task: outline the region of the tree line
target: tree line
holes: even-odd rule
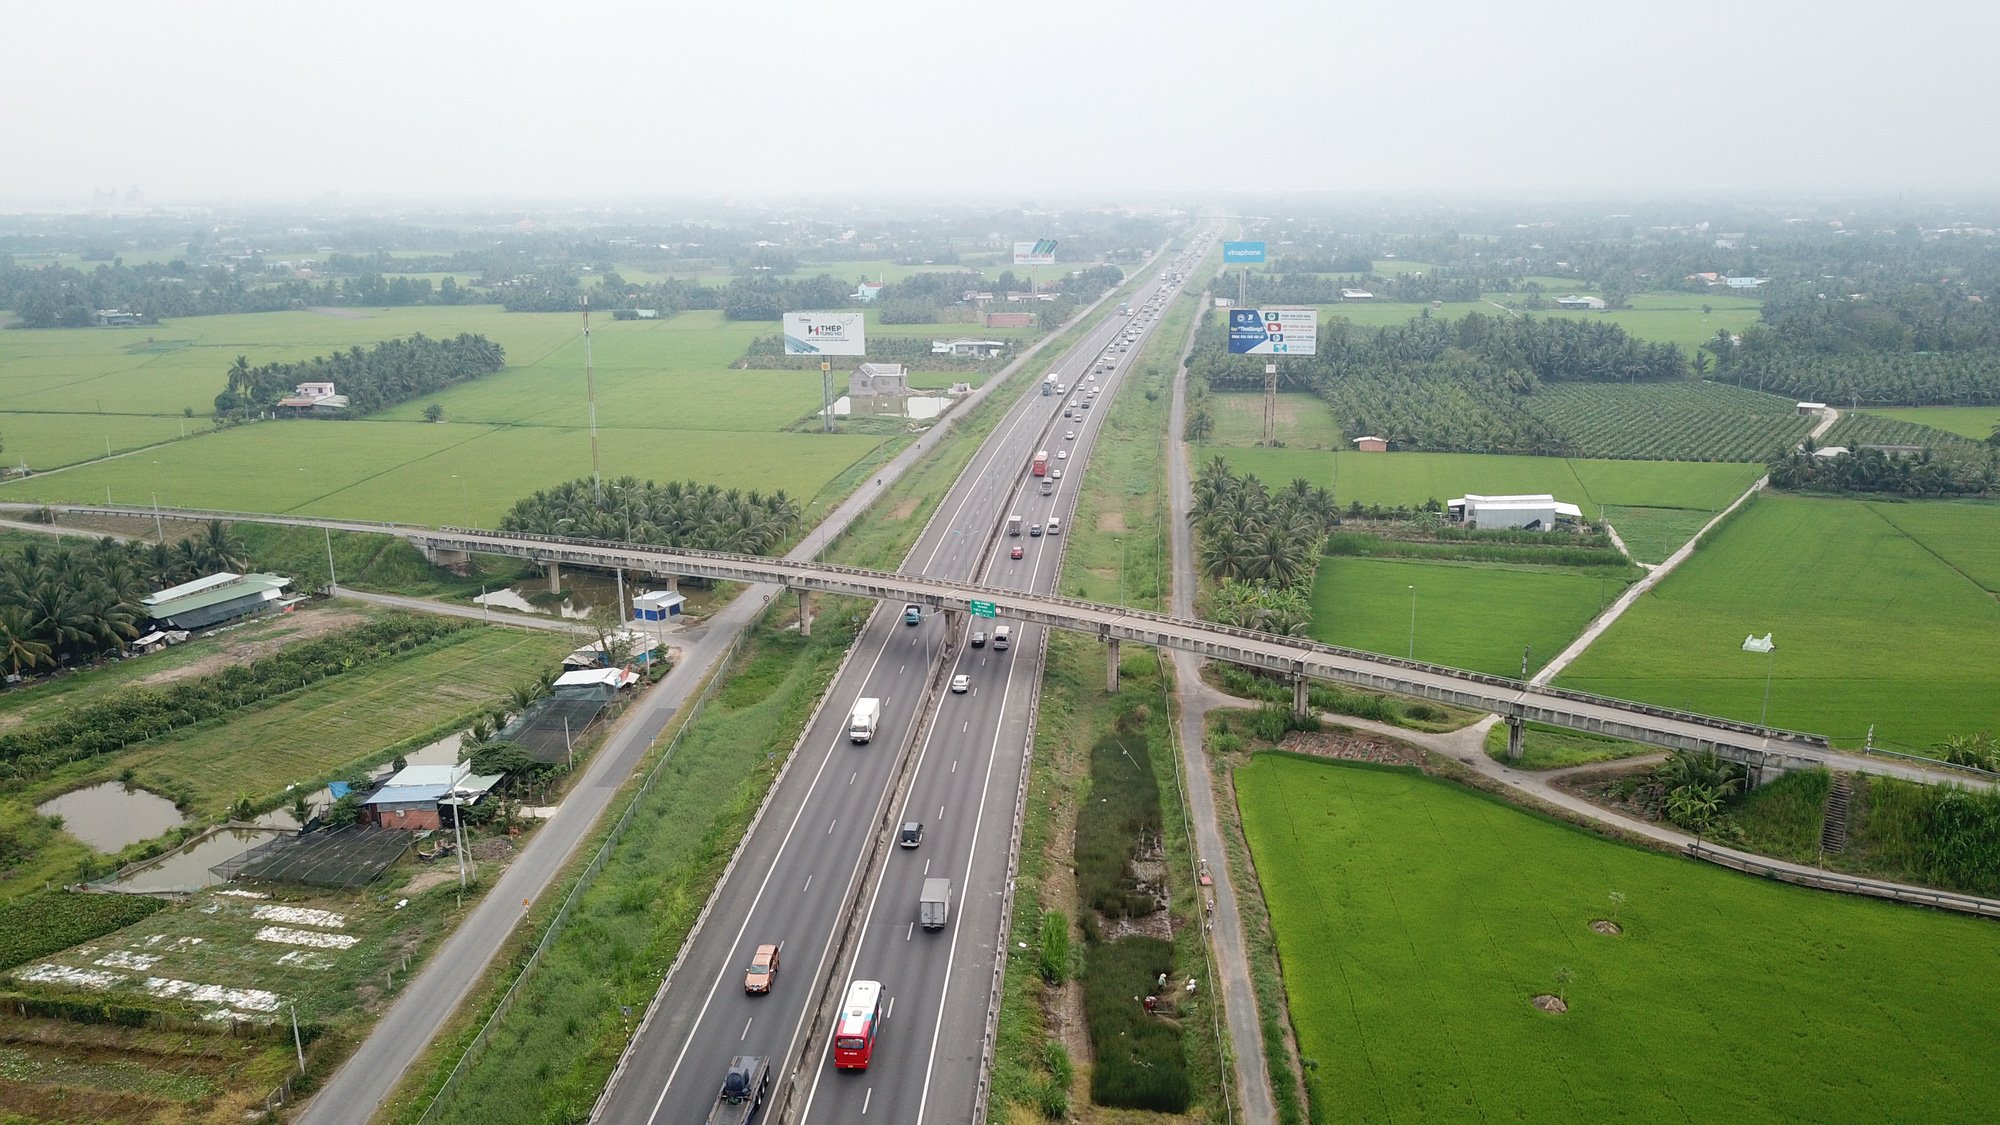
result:
[[[420,333],[405,339],[391,339],[368,349],[358,347],[298,362],[280,362],[253,367],[240,355],[227,374],[227,387],[214,401],[218,416],[247,415],[270,408],[304,382],[331,382],[351,403],[341,416],[358,417],[505,368],[505,348],[481,335],[462,333],[450,339],[433,339]]]
[[[16,555],[0,559],[0,664],[10,676],[25,676],[115,654],[136,637],[148,618],[141,600],[155,591],[220,571],[240,571],[244,565],[243,548],[225,524],[212,520],[201,533],[173,544],[124,542],[105,537],[86,544],[70,542],[30,542]]]
[[[1190,519],[1197,534],[1197,560],[1204,573],[1220,583],[1209,616],[1223,624],[1299,636],[1312,619],[1310,592],[1328,533],[1339,523],[1339,509],[1332,492],[1301,478],[1274,492],[1255,475],[1237,474],[1223,457],[1216,456],[1200,467],[1194,483]]]
[[[1908,454],[1865,448],[1824,456],[1810,440],[1801,447],[1769,462],[1769,481],[1773,488],[1786,490],[1867,493],[1925,497],[1990,495],[2000,491],[2000,463],[1992,452],[1981,456],[1941,456],[1929,448]]]
[[[789,539],[799,525],[803,514],[800,505],[782,490],[770,494],[722,488],[693,481],[671,481],[661,484],[625,475],[595,488],[589,479],[576,479],[536,493],[517,502],[501,521],[501,530],[677,548],[766,555]]]

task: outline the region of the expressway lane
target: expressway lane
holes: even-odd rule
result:
[[[923,845],[889,857],[868,897],[852,966],[836,995],[853,979],[881,980],[888,1011],[872,1065],[864,1072],[836,1072],[823,1043],[813,1062],[801,1122],[964,1122],[974,1120],[982,1098],[989,1005],[1004,938],[1004,903],[1015,831],[1014,819],[1043,667],[1043,628],[1015,622],[1016,642],[1009,652],[963,647],[949,672],[970,675],[973,687],[965,696],[945,696],[922,745],[905,803],[895,819],[927,822]],[[1073,420],[1059,417],[1070,396],[1058,396],[1049,408],[1055,435],[1046,447],[1074,449],[1051,495],[1043,497],[1021,458],[1010,477],[981,491],[1001,502],[989,510],[992,519],[1020,514],[1029,524],[1059,517],[1070,528],[1087,456],[1108,412],[1108,400],[1158,322],[1154,317],[1137,326],[1121,316],[1116,335],[1135,328],[1135,342],[1112,353],[1117,365],[1090,382],[1100,355],[1088,353],[1084,369],[1062,368],[1072,387],[1103,387],[1100,402]],[[989,585],[1025,591],[1054,592],[1068,535],[1034,537],[998,538],[983,561],[952,553],[949,563],[964,562]],[[942,931],[927,933],[915,927],[918,897],[925,877],[947,875],[954,885],[953,919]],[[1161,288],[1155,282],[1133,303],[1143,308]],[[1024,546],[1023,560],[1008,557],[1013,544]],[[1074,429],[1074,442],[1058,436]]]
[[[932,670],[951,639],[941,616],[909,628],[894,607],[871,616],[709,912],[655,1001],[594,1115],[606,1122],[685,1122],[705,1120],[723,1072],[736,1054],[770,1055],[781,1087],[790,1074],[845,921],[843,906],[859,896],[857,884],[892,797],[899,750],[909,738]],[[914,548],[904,569],[955,580],[975,579],[1004,500],[1019,483],[1059,398],[1030,389],[1014,404],[959,478]],[[999,721],[1009,693],[1031,691],[1028,669],[1004,671],[991,649],[964,649],[954,663],[1002,679],[964,697],[947,695],[922,752],[922,785],[912,785],[910,802],[921,792],[934,826],[917,852],[889,857],[889,868],[935,862],[961,838],[968,853],[975,816],[955,813],[978,800],[949,789],[934,799],[927,780],[934,775],[1003,792],[1011,808],[1016,780],[1003,773],[984,781],[992,756],[985,745],[971,745],[950,759],[932,748],[957,720],[961,735]],[[768,996],[745,996],[741,977],[756,944],[783,942],[780,979]],[[882,728],[871,745],[851,746],[844,737],[850,706],[863,695],[884,699]],[[1078,372],[1126,328],[1127,318],[1113,316],[1094,329],[1057,364],[1057,370]],[[1005,883],[1006,848],[989,848],[996,858],[989,948],[998,929],[998,888]],[[913,1023],[905,1005],[887,1024]],[[1024,716],[1014,738],[1017,756],[1026,736]]]

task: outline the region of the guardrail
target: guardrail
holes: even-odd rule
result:
[[[1698,841],[1686,846],[1685,851],[1691,857],[1750,874],[1808,887],[1926,906],[1985,917],[2000,918],[2000,901],[1950,892],[1816,871],[1803,871],[1759,860],[1733,852],[1704,846]]]
[[[1870,747],[1865,752],[1866,756],[1880,755],[1915,762],[1931,768],[1964,772],[1985,779],[2000,781],[2000,773],[1980,767],[1967,764],[1951,762],[1937,758],[1889,750],[1878,747]]]

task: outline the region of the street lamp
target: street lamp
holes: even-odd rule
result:
[[[1410,624],[1408,654],[1408,659],[1414,659],[1414,641],[1416,629],[1417,597],[1415,585],[1410,585],[1406,588],[1410,591],[1411,605]]]

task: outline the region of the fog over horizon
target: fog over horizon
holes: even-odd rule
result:
[[[74,208],[111,194],[152,205],[342,200],[448,201],[874,198],[1157,203],[1187,198],[1301,193],[1542,194],[1561,196],[1981,195],[2000,191],[2000,105],[1990,75],[2000,7],[1926,0],[1896,8],[1788,0],[1722,8],[1681,3],[1518,10],[1456,1],[1383,6],[1280,2],[1238,10],[1178,0],[977,8],[898,2],[846,8],[788,0],[758,5],[665,5],[613,0],[581,10],[506,3],[271,5],[229,0],[181,8],[108,0],[90,5],[21,6],[9,15],[10,65],[0,69],[0,102],[8,105],[0,209]]]

